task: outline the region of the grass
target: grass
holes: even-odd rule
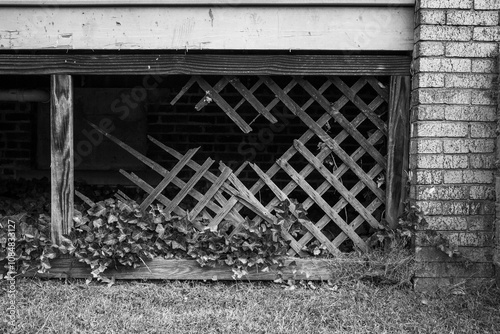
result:
[[[212,282],[119,282],[111,287],[95,283],[88,285],[82,280],[54,280],[18,279],[16,304],[18,315],[17,329],[7,328],[5,323],[0,323],[0,332],[6,333],[271,333],[500,333],[500,289],[492,287],[479,290],[455,290],[439,291],[430,295],[413,292],[411,289],[362,281],[337,282],[341,285],[315,284],[314,286],[295,284],[291,288],[272,283]],[[2,281],[0,294],[5,301],[6,284]]]

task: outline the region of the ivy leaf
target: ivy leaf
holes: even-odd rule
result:
[[[158,224],[156,227],[155,231],[158,235],[158,238],[162,238],[163,234],[164,236],[165,229],[162,224]]]

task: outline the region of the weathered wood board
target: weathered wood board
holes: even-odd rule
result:
[[[331,5],[335,6],[342,5],[357,6],[361,5],[372,6],[400,6],[415,5],[415,0],[271,0],[240,0],[236,1],[226,0],[2,0],[0,5],[25,5],[65,6],[86,5],[99,6],[116,5],[114,6],[139,5],[183,5],[187,6],[198,5],[229,5],[233,6],[260,5],[326,5]]]
[[[155,259],[146,263],[147,267],[143,265],[135,269],[123,267],[106,271],[103,274],[108,277],[114,277],[117,279],[151,279],[174,280],[232,280],[233,273],[230,267],[224,266],[214,268],[206,267],[202,267],[194,260],[177,260]],[[286,267],[281,270],[283,279],[326,280],[331,279],[333,264],[334,260],[318,259],[300,259],[288,258],[285,262]],[[51,261],[52,267],[48,273],[42,274],[37,273],[36,270],[28,271],[24,276],[29,277],[33,276],[51,278],[86,278],[91,277],[90,271],[90,266],[80,262],[76,259],[65,258]],[[277,272],[272,270],[265,272],[254,270],[242,278],[242,280],[274,280],[278,278]]]
[[[333,6],[239,6],[217,5],[189,7],[177,6],[142,6],[107,7],[85,6],[79,7],[37,6],[5,6],[0,11],[0,50],[38,49],[125,50],[227,50],[231,49],[248,50],[380,50],[412,51],[413,46],[413,8],[390,6],[353,7]]]

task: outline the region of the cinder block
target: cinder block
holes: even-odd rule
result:
[[[493,83],[495,79],[495,75],[491,74],[445,74],[445,86],[455,88],[473,88],[484,89],[493,87]]]
[[[473,40],[476,41],[498,41],[500,38],[500,28],[499,26],[495,26],[493,27],[474,27],[473,30]]]
[[[448,137],[466,137],[468,134],[468,123],[462,122],[427,121],[425,122],[419,122],[414,124],[414,129],[413,133],[415,137],[441,137],[439,138]]]
[[[499,10],[500,8],[500,0],[475,0],[474,3],[474,9],[479,10]]]
[[[472,27],[460,26],[448,26],[426,25],[421,25],[415,29],[415,36],[416,40],[429,41],[470,41],[472,38],[473,31]]]
[[[451,10],[446,13],[446,24],[451,25],[459,25],[482,26],[493,26],[498,24],[499,20],[499,16],[498,12],[492,11],[477,11],[455,10]]]
[[[416,58],[420,57],[431,56],[440,56],[444,55],[444,51],[445,47],[443,42],[425,41],[420,41],[416,43],[415,54]]]
[[[488,106],[475,106],[453,105],[444,106],[444,115],[446,120],[451,120],[476,121],[496,121],[496,108]]]
[[[471,9],[473,6],[473,0],[420,0],[420,3],[419,8],[440,8],[444,9],[448,8],[465,9]]]
[[[413,76],[413,89],[418,88],[444,87],[445,85],[445,74],[441,73],[419,73]]]
[[[471,138],[495,138],[497,137],[496,132],[496,124],[494,123],[478,122],[474,122],[470,123],[470,134]]]
[[[458,42],[449,42],[445,44],[445,55],[449,57],[472,57],[476,58],[487,57],[491,57],[495,55],[498,51],[498,47],[497,43],[481,42],[470,42],[466,43]]]
[[[459,169],[468,168],[468,156],[466,155],[445,155],[444,157],[443,164],[443,168],[446,169]]]
[[[472,59],[472,72],[481,73],[494,73],[495,69],[495,63],[493,59]]]
[[[453,88],[420,88],[413,92],[412,98],[415,104],[419,103],[426,104],[458,104],[467,105],[471,104],[472,98],[472,92],[468,90]]]
[[[441,170],[418,170],[414,173],[416,174],[416,184],[421,185],[434,185],[443,183],[443,171]]]
[[[428,24],[435,25],[437,24],[442,25],[446,24],[446,11],[444,10],[428,9],[422,9],[417,11],[416,16],[416,24]]]
[[[472,68],[472,63],[471,59],[462,58],[462,59],[437,58],[431,57],[426,58],[418,58],[415,62],[415,72],[443,72],[456,73],[460,72],[469,73]]]

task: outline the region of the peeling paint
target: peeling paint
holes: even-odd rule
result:
[[[213,9],[209,9],[209,15],[211,23],[212,28],[213,27],[214,21],[214,16],[212,10]]]

